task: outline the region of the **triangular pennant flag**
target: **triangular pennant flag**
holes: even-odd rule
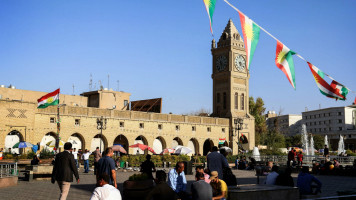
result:
[[[286,76],[288,80],[295,90],[296,85],[295,80],[295,76],[294,65],[292,55],[296,54],[287,47],[283,44],[281,42],[277,41],[276,56],[275,61],[276,65]]]
[[[210,27],[211,32],[213,35],[212,25],[213,19],[212,21],[214,11],[215,9],[216,0],[203,0],[207,11],[209,17]]]
[[[255,50],[257,46],[258,40],[259,42],[260,29],[252,20],[240,12],[237,13],[239,13],[242,29],[244,39],[245,49],[247,57],[247,61],[246,65],[248,69],[249,71],[250,69],[250,64],[252,60]]]
[[[345,97],[342,99],[339,98],[335,100],[346,100],[346,95],[348,94],[349,90],[341,84],[334,80],[333,80],[331,84],[329,85],[333,88],[343,96]]]
[[[339,100],[343,100],[347,99],[341,94],[339,93],[340,89],[335,88],[338,87],[336,84],[338,82],[334,81],[336,82],[334,87],[333,87],[326,82],[323,78],[324,77],[324,73],[316,67],[310,63],[308,62],[307,62],[311,71],[313,75],[317,85],[321,93],[326,96],[330,98],[341,99]]]

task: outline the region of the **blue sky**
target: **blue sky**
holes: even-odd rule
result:
[[[93,86],[98,87],[100,80],[107,88],[110,73],[110,87],[117,91],[119,79],[119,90],[131,93],[131,100],[136,100],[163,97],[163,113],[172,112],[178,114],[187,113],[203,108],[212,111],[212,59],[210,50],[212,37],[209,28],[209,20],[202,0],[190,0],[174,1],[158,0],[144,1],[132,0],[128,1],[106,0],[53,0],[49,1],[31,0],[2,0],[0,4],[0,84],[13,85],[20,89],[50,92],[60,87],[63,94],[72,94],[74,83],[76,95],[89,90],[90,73],[93,77]],[[272,34],[291,49],[301,55],[333,78],[356,91],[355,67],[356,59],[356,11],[356,1],[310,0],[291,1],[275,0],[264,1],[250,0],[230,0],[231,3]],[[306,63],[294,56],[296,75],[296,90],[293,89],[282,72],[274,64],[276,41],[261,31],[260,39],[250,71],[250,96],[263,98],[267,110],[282,111],[282,114],[300,114],[306,107],[310,110],[329,107],[351,105],[356,96],[350,92],[345,102],[332,100],[321,95]],[[229,19],[232,19],[241,34],[241,30],[238,13],[222,0],[217,0],[213,21],[214,38],[218,40]]]

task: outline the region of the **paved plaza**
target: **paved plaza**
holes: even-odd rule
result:
[[[0,188],[0,199],[13,200],[41,200],[58,199],[59,195],[59,191],[57,183],[53,184],[48,180],[28,182],[19,180],[18,185],[14,187]],[[337,191],[352,190],[356,190],[356,177],[336,176],[316,176],[323,184],[321,196],[333,196],[337,195]],[[88,199],[90,198],[91,194],[95,187],[95,177],[92,170],[88,174],[82,173],[82,169],[80,172],[80,184],[72,183],[68,198],[69,200]],[[238,179],[238,184],[256,184],[257,180],[254,171],[238,170],[232,170]],[[124,181],[131,175],[139,172],[126,172],[118,171],[117,174],[120,192],[122,192],[122,186]],[[190,190],[190,185],[194,180],[194,175],[187,175],[188,186],[188,190]],[[292,174],[295,185],[296,183],[297,174]],[[265,177],[260,177],[260,184],[263,184]]]

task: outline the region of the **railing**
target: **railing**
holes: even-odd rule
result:
[[[266,162],[271,161],[278,164],[285,165],[286,165],[288,158],[288,156],[286,155],[262,155],[258,156],[251,156],[257,161],[261,161]],[[345,166],[346,165],[353,165],[354,161],[356,158],[356,156],[330,156],[329,158],[331,162],[335,157],[340,164],[341,165]],[[326,160],[324,156],[317,155],[313,156],[308,156],[304,155],[303,158],[303,165],[312,165],[313,162],[321,162],[322,160]]]
[[[18,170],[17,163],[8,163],[6,164],[0,164],[0,178],[15,176],[18,176]]]

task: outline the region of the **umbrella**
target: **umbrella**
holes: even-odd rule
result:
[[[219,149],[225,149],[225,151],[229,153],[230,152],[232,152],[232,149],[230,147],[224,146]]]
[[[185,147],[181,145],[178,145],[172,148],[175,150],[176,150],[182,147]]]
[[[175,154],[179,154],[180,155],[184,154],[188,154],[192,152],[192,149],[191,149],[187,147],[181,146],[183,147],[179,147],[181,148],[176,149]]]
[[[45,144],[49,147],[55,147],[56,141],[57,140],[53,140],[51,141]],[[64,143],[61,139],[59,142],[59,147],[63,147],[64,145]]]
[[[165,148],[167,149],[163,149],[161,153],[162,154],[168,154],[176,152],[175,151],[175,149],[169,148]]]
[[[149,151],[155,154],[155,152],[152,148],[147,145],[142,144],[139,143],[129,146],[131,148],[139,148],[143,151],[147,149]]]
[[[111,147],[113,151],[118,151],[122,153],[127,154],[127,151],[120,145],[115,145]]]
[[[33,145],[31,143],[27,142],[19,142],[15,144],[12,148],[20,148],[33,147]]]

